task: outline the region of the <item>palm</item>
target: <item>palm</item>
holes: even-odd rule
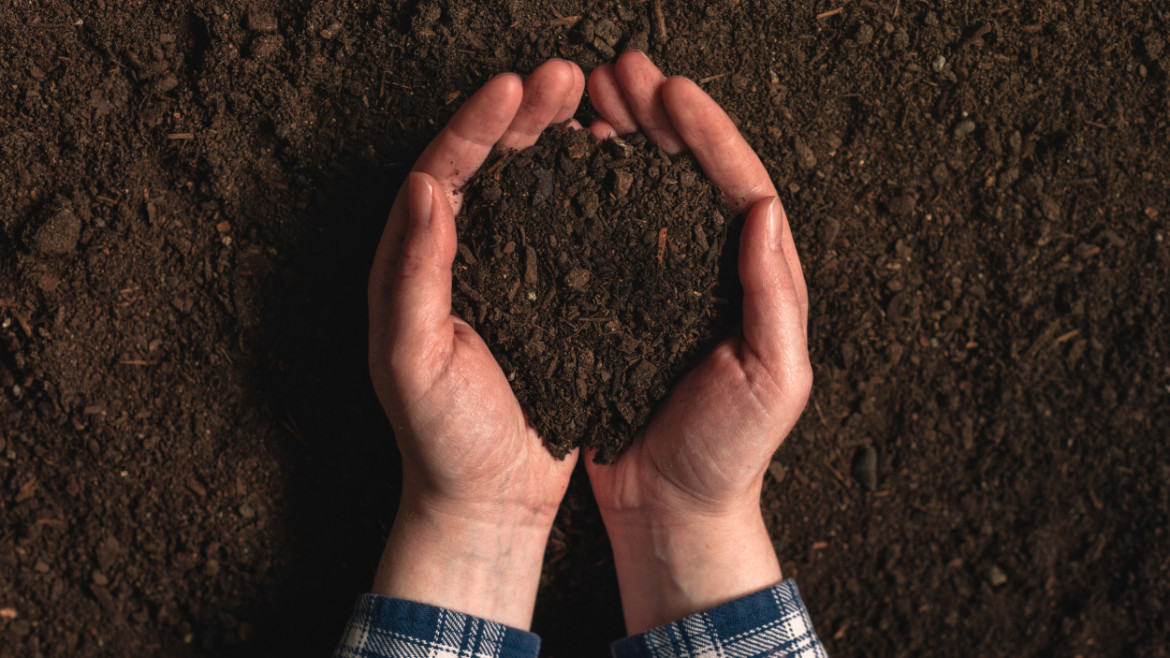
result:
[[[590,128],[600,138],[641,130],[660,147],[671,152],[689,151],[736,210],[748,215],[740,245],[739,273],[744,289],[743,334],[727,339],[679,383],[626,453],[612,467],[587,463],[594,492],[602,511],[637,509],[659,514],[680,509],[717,512],[756,496],[769,458],[796,421],[807,398],[810,379],[804,335],[808,299],[791,232],[765,168],[724,112],[697,85],[679,78],[668,80],[640,53],[626,53],[615,66],[598,67],[589,80],[591,98],[603,118]]]
[[[461,190],[494,146],[521,150],[530,146],[549,125],[570,119],[582,95],[586,79],[577,66],[556,59],[537,68],[522,84],[517,76],[497,76],[469,99],[420,157],[393,205],[370,275],[370,370],[376,389],[390,419],[403,456],[405,487],[462,514],[474,514],[488,506],[548,511],[555,508],[564,492],[577,455],[561,461],[550,456],[526,421],[502,371],[479,336],[451,311],[451,265],[456,251],[455,218],[461,207]]]
[[[665,509],[675,509],[681,503],[704,506],[714,510],[728,500],[737,500],[750,493],[750,486],[762,475],[760,466],[789,428],[772,427],[769,412],[754,401],[759,399],[738,355],[740,338],[727,340],[679,382],[669,397],[656,412],[640,438],[612,468],[588,465],[599,505],[611,509],[642,508],[661,505]],[[775,441],[765,442],[749,440],[770,431]]]
[[[416,450],[414,441],[401,443],[421,472],[407,477],[421,477],[453,503],[475,509],[487,495],[500,504],[529,509],[557,505],[564,490],[573,461],[562,463],[550,458],[535,431],[529,425],[502,371],[488,348],[476,333],[459,319],[451,317],[454,339],[448,368],[441,373],[427,392],[428,399],[413,407],[434,410],[408,422],[419,427],[419,433],[431,438],[424,450]],[[389,409],[392,418],[404,415]]]

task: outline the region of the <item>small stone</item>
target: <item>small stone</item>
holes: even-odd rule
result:
[[[250,519],[255,518],[256,514],[255,510],[251,506],[247,504],[241,504],[238,509],[239,513],[242,517],[246,519]]]
[[[957,137],[962,138],[974,132],[976,128],[975,122],[969,119],[964,119],[956,124],[953,130],[953,134]]]
[[[95,569],[92,573],[92,579],[95,584],[98,585],[104,586],[109,584],[109,578],[102,572]]]
[[[615,46],[622,37],[622,31],[617,25],[608,19],[603,18],[595,23],[594,31],[595,35],[611,47]]]
[[[897,28],[893,35],[892,39],[893,47],[897,50],[901,51],[909,47],[910,43],[910,36],[904,28]]]
[[[613,170],[613,192],[619,198],[624,197],[629,191],[632,185],[633,179],[633,175],[629,172],[621,168]]]
[[[38,560],[33,567],[35,571],[42,574],[50,572],[50,566],[46,562]]]
[[[798,137],[794,141],[794,145],[798,160],[798,164],[801,168],[808,169],[814,168],[817,164],[817,158],[812,150],[802,138]]]
[[[581,290],[585,288],[592,276],[589,271],[579,267],[573,267],[565,277],[564,281],[567,286],[574,290]]]
[[[857,29],[856,40],[859,45],[866,45],[872,42],[875,33],[873,27],[867,24],[863,24]]]
[[[889,207],[891,213],[896,216],[903,217],[912,215],[916,211],[917,198],[912,194],[904,194],[891,200]]]
[[[339,34],[342,28],[342,24],[340,21],[334,20],[326,27],[321,30],[319,34],[323,39],[330,40]]]
[[[610,60],[614,58],[616,54],[615,50],[603,40],[599,38],[595,38],[591,45],[601,58],[605,60]]]
[[[853,474],[866,489],[871,492],[876,491],[877,487],[877,453],[875,448],[869,444],[858,449],[854,459],[853,468]]]
[[[28,241],[33,252],[39,255],[52,255],[57,256],[72,253],[76,248],[81,236],[82,224],[79,218],[74,214],[69,206],[59,203],[54,203],[49,209],[39,226],[32,231]]]
[[[60,280],[51,274],[45,273],[38,278],[37,283],[38,288],[45,292],[52,292],[57,289],[60,284]]]
[[[536,184],[535,188],[530,196],[530,205],[534,207],[538,206],[554,194],[555,190],[554,178],[551,171],[544,169],[537,169],[533,172],[536,178]]]
[[[246,18],[246,24],[249,30],[260,32],[275,32],[278,28],[278,22],[274,15],[256,8],[253,8],[248,11]]]
[[[988,578],[993,587],[998,587],[1004,584],[1008,581],[1008,578],[1004,571],[998,566],[992,566],[988,573]]]
[[[153,83],[152,88],[156,94],[164,94],[176,88],[179,84],[178,78],[172,73],[167,73],[159,78]]]
[[[250,48],[250,52],[253,57],[258,60],[266,60],[270,59],[281,51],[284,45],[284,41],[281,36],[272,34],[265,34],[256,37],[251,41]]]
[[[942,185],[946,183],[950,180],[950,172],[946,164],[939,162],[933,169],[931,175],[933,182],[937,185]]]
[[[941,73],[947,68],[947,58],[940,54],[935,57],[932,61],[931,66],[932,71],[936,73]]]
[[[768,468],[768,472],[776,483],[782,483],[787,475],[787,468],[782,464],[778,462],[772,462]]]
[[[110,569],[115,563],[122,551],[122,547],[115,537],[110,537],[99,544],[96,550],[96,556],[99,570],[106,571]]]

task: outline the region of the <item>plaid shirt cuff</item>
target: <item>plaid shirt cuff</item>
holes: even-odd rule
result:
[[[531,633],[486,620],[430,605],[372,594],[364,594],[358,599],[342,639],[334,653],[334,658],[395,658],[404,656],[498,658],[536,658],[540,645],[539,637]]]
[[[614,643],[611,650],[615,658],[750,658],[761,657],[828,658],[815,632],[794,581],[790,579],[775,586]]]

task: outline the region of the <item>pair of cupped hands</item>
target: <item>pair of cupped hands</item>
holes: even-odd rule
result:
[[[369,364],[375,389],[391,422],[403,459],[403,497],[374,582],[375,593],[436,605],[524,629],[530,626],[547,537],[578,457],[576,450],[562,461],[551,456],[530,424],[485,342],[451,310],[452,274],[461,191],[495,146],[519,150],[532,146],[547,127],[572,120],[586,87],[600,117],[588,128],[599,140],[639,131],[668,153],[690,152],[735,210],[746,215],[737,264],[744,294],[742,328],[715,348],[682,379],[615,465],[598,465],[585,454],[587,470],[613,549],[627,630],[636,633],[779,583],[781,569],[759,507],[763,478],[773,454],[801,415],[810,391],[812,375],[806,342],[808,297],[789,223],[765,167],[718,104],[689,79],[667,78],[644,54],[632,51],[586,76],[576,64],[554,58],[523,79],[513,73],[496,76],[469,98],[421,155],[395,200],[376,253],[369,283]]]

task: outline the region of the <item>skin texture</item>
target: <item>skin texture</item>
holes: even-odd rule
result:
[[[436,605],[522,628],[529,627],[548,532],[576,461],[576,453],[560,462],[551,456],[527,421],[502,371],[479,336],[451,312],[451,269],[456,249],[455,216],[462,204],[461,190],[495,145],[518,149],[529,147],[549,124],[574,114],[584,86],[584,76],[576,65],[555,59],[539,67],[524,81],[510,73],[494,78],[469,99],[423,153],[396,199],[377,250],[369,282],[370,335],[369,366],[375,388],[393,427],[403,459],[403,497],[374,582],[373,592]]]
[[[812,378],[806,342],[807,292],[787,218],[764,166],[720,107],[691,80],[665,77],[642,53],[628,52],[612,67],[597,68],[589,81],[593,101],[602,118],[590,127],[598,137],[629,132],[631,117],[650,138],[669,151],[689,150],[736,210],[747,214],[740,246],[739,274],[744,290],[742,334],[726,339],[679,383],[626,453],[612,467],[587,462],[587,468],[614,550],[628,632],[636,633],[767,587],[781,581],[779,564],[758,505],[764,474],[772,456],[799,417],[808,399]]]
[[[806,344],[807,292],[787,219],[764,167],[719,106],[690,80],[666,77],[641,53],[631,52],[585,77],[575,64],[553,59],[523,79],[509,74],[492,79],[466,103],[422,154],[394,203],[376,255],[369,282],[371,378],[393,427],[403,459],[403,497],[374,582],[373,592],[438,605],[524,629],[530,625],[545,543],[578,454],[557,462],[528,424],[500,369],[483,341],[451,311],[451,269],[456,249],[454,218],[462,204],[461,190],[495,145],[521,150],[533,144],[545,127],[572,118],[586,86],[601,117],[588,128],[600,139],[640,130],[670,153],[690,151],[733,206],[747,217],[740,246],[739,272],[745,295],[742,333],[724,341],[678,385],[628,451],[612,466],[586,465],[613,546],[628,631],[639,632],[780,582],[779,564],[758,506],[764,471],[806,404],[812,378]]]

